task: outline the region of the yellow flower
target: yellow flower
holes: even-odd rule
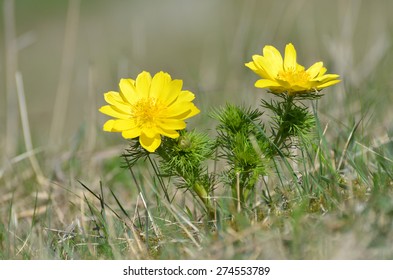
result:
[[[338,79],[339,75],[333,74],[325,74],[327,70],[323,65],[323,62],[317,62],[306,70],[305,67],[297,63],[297,55],[294,47],[291,43],[286,45],[284,60],[279,52],[274,46],[265,46],[263,49],[263,55],[255,55],[252,57],[254,61],[244,64],[262,78],[255,83],[255,86],[259,88],[269,88],[271,92],[278,94],[282,93],[286,93],[290,95],[316,92],[340,82]]]
[[[177,130],[185,129],[186,125],[184,120],[197,114],[201,111],[191,102],[195,97],[193,93],[182,89],[182,80],[173,80],[168,73],[160,72],[151,77],[150,73],[144,71],[137,76],[136,80],[130,79],[121,79],[119,84],[120,90],[119,92],[112,91],[105,93],[104,98],[109,105],[102,106],[99,111],[114,118],[107,121],[103,127],[103,131],[116,132],[121,132],[123,137],[127,139],[139,137],[139,141],[142,147],[150,152],[154,152],[161,144],[161,135],[173,138],[179,137]]]

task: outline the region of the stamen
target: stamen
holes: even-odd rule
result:
[[[137,125],[137,126],[154,127],[156,119],[160,117],[160,112],[163,108],[162,104],[159,102],[154,98],[146,98],[140,100],[132,106],[132,114],[136,121]]]
[[[305,85],[310,81],[310,77],[308,73],[304,70],[299,70],[301,71],[292,68],[292,69],[287,70],[283,70],[278,73],[277,78],[281,80],[286,81],[290,84],[297,85]]]

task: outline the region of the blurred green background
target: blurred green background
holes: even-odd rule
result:
[[[325,91],[326,95],[319,103],[321,115],[336,120],[364,115],[366,110],[371,111],[374,133],[386,131],[391,120],[392,60],[391,50],[393,2],[386,0],[366,1],[336,0],[332,1],[316,0],[244,0],[165,0],[115,0],[111,1],[97,0],[1,0],[0,57],[0,151],[8,150],[7,157],[11,157],[18,153],[18,145],[23,144],[18,104],[16,97],[15,74],[16,69],[22,74],[28,115],[34,147],[63,145],[83,127],[99,129],[106,118],[97,112],[98,107],[104,104],[103,93],[110,90],[117,90],[120,77],[134,77],[143,70],[154,72],[162,70],[170,73],[174,78],[183,79],[185,88],[194,92],[197,96],[196,103],[203,113],[191,123],[209,124],[207,114],[212,106],[222,105],[227,101],[252,105],[267,93],[263,90],[252,87],[258,77],[243,65],[251,60],[251,56],[261,52],[263,45],[272,44],[282,52],[286,43],[293,42],[298,52],[298,61],[307,67],[316,61],[323,60],[330,73],[340,73],[343,83]],[[109,135],[98,131],[96,137],[119,143],[119,135]]]

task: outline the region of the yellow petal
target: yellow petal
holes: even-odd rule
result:
[[[120,92],[121,97],[127,102],[131,104],[134,104],[139,98],[137,91],[135,87],[135,81],[131,79],[121,79],[119,84]]]
[[[102,113],[110,116],[115,118],[122,119],[127,119],[131,116],[128,114],[126,114],[120,111],[116,110],[116,107],[115,107],[111,105],[107,105],[103,106],[98,110]]]
[[[148,151],[151,152],[155,152],[156,149],[160,146],[161,142],[161,138],[159,134],[157,134],[154,138],[150,138],[146,136],[146,135],[142,133],[139,138],[139,141],[142,147]]]
[[[184,112],[183,113],[176,116],[176,119],[185,120],[185,119],[190,118],[200,113],[200,111],[197,107],[193,105],[190,109]]]
[[[338,83],[342,81],[340,80],[332,80],[330,81],[329,81],[325,83],[321,84],[317,86],[317,89],[320,89],[325,88]]]
[[[122,119],[117,119],[113,124],[112,130],[115,131],[119,132],[127,130],[133,129],[136,127],[135,122],[133,119],[124,120]]]
[[[275,47],[271,46],[265,46],[263,49],[263,54],[266,59],[271,62],[271,67],[275,70],[272,72],[277,73],[281,70],[283,70],[283,59],[280,53]]]
[[[325,74],[327,75],[319,76],[313,79],[313,81],[317,81],[323,83],[331,80],[335,80],[340,77],[338,76],[340,75],[335,74]]]
[[[192,117],[200,113],[200,111],[194,104],[191,108],[191,110],[189,114],[190,115],[188,115],[183,119]]]
[[[285,50],[284,65],[284,69],[287,70],[295,69],[297,68],[296,55],[297,57],[296,51],[294,47],[290,42],[288,45],[287,43]]]
[[[103,129],[104,131],[113,132],[113,127],[115,120],[111,119],[111,120],[106,121],[103,126]]]
[[[142,127],[142,134],[143,134],[149,138],[154,138],[158,133],[159,135],[159,133],[155,127],[151,128],[152,127]]]
[[[124,101],[118,92],[112,91],[108,91],[110,92],[104,93],[104,98],[109,104],[109,101],[105,98],[110,98],[110,100],[117,102],[125,103],[124,102]]]
[[[264,70],[261,70],[261,67],[257,65],[256,64],[253,60],[252,62],[246,63],[245,62],[245,66],[249,68],[254,72],[260,76],[262,77],[266,77],[268,76]]]
[[[277,82],[272,80],[265,79],[261,79],[259,80],[255,83],[255,87],[262,88],[264,88],[277,87],[281,85]]]
[[[312,88],[311,84],[305,85],[307,86],[303,85],[299,85],[295,84],[296,85],[291,85],[291,87],[287,90],[290,92],[300,92],[309,91],[311,90],[312,92]]]
[[[154,77],[152,79],[150,89],[150,97],[157,98],[161,98],[164,91],[167,91],[167,89],[171,80],[170,74],[162,72],[160,72],[154,75]]]
[[[174,130],[171,130],[163,129],[159,127],[156,128],[159,133],[160,134],[173,139],[178,138],[180,136],[178,132]]]
[[[195,99],[195,95],[190,91],[186,90],[182,90],[184,91],[181,91],[176,101],[179,102],[190,102]]]
[[[171,104],[178,98],[181,93],[181,90],[183,85],[183,81],[182,80],[174,79],[176,80],[172,80],[169,84],[169,86],[162,94],[162,98],[161,98],[164,103],[165,104],[169,106]]]
[[[150,73],[144,71],[138,75],[136,79],[136,89],[139,95],[144,98],[148,98],[150,93],[150,89],[152,77],[151,77]]]
[[[259,74],[262,78],[273,79],[275,78],[280,70],[275,62],[271,61],[264,57],[259,55],[254,55],[253,58],[255,65],[257,68],[257,74]]]
[[[134,128],[129,130],[122,131],[122,137],[126,139],[130,139],[138,137],[141,135],[141,129],[137,127]]]
[[[283,59],[280,52],[273,46],[268,45],[263,48],[263,54],[266,58],[280,62],[279,64],[283,65]]]
[[[157,121],[157,125],[162,129],[167,130],[181,130],[185,128],[186,127],[186,123],[182,120],[176,119],[163,119],[159,121]]]
[[[301,72],[305,70],[305,67],[297,63],[296,67],[296,71]]]
[[[312,79],[318,75],[321,71],[323,67],[323,62],[316,62],[318,63],[314,63],[311,67],[309,67],[306,71],[309,75],[311,79]]]
[[[169,118],[178,118],[177,116],[181,115],[187,112],[191,112],[191,110],[195,110],[196,107],[195,106],[192,102],[175,102],[164,111],[163,110],[162,117]],[[199,113],[199,109],[198,112],[195,114]]]
[[[246,65],[245,66],[251,69],[251,70],[255,72],[259,69],[254,65],[256,64],[252,61],[244,64]]]
[[[322,67],[318,75],[318,77],[320,77],[324,75],[327,71],[327,69],[328,68]]]
[[[106,102],[112,105],[118,109],[120,111],[125,113],[129,113],[130,111],[130,106],[125,103],[118,92],[115,92],[111,91],[113,92],[108,92],[104,94],[104,98]]]

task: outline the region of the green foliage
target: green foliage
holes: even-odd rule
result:
[[[218,120],[219,123],[216,129],[218,135],[216,141],[219,148],[219,156],[225,160],[229,168],[222,175],[222,180],[232,188],[232,194],[235,201],[240,200],[243,205],[247,200],[250,192],[253,188],[259,178],[267,174],[269,161],[268,160],[270,148],[269,142],[265,135],[263,126],[260,119],[263,113],[257,109],[245,108],[228,104],[223,108],[217,110],[212,113],[212,117]],[[238,194],[237,188],[240,188],[240,193]]]
[[[294,103],[292,98],[288,97],[278,101],[273,100],[269,102],[262,99],[262,107],[266,108],[272,111],[273,113],[271,124],[274,145],[283,151],[294,144],[293,139],[297,137],[309,143],[312,131],[315,127],[315,119],[314,115],[310,113],[308,108],[302,104],[298,105]]]
[[[203,164],[211,157],[214,152],[214,144],[206,134],[199,133],[195,131],[191,131],[189,132],[184,130],[180,132],[180,137],[176,139],[164,138],[163,143],[158,149],[157,153],[160,157],[160,170],[162,176],[177,176],[184,179],[185,187],[191,187],[207,174],[207,168]]]
[[[185,130],[180,132],[180,137],[176,139],[164,138],[163,144],[158,148],[157,153],[160,158],[160,176],[174,176],[181,179],[183,181],[183,185],[177,185],[178,188],[184,187],[193,192],[204,204],[209,215],[213,216],[213,209],[209,198],[209,194],[211,190],[212,183],[212,179],[209,175],[206,167],[204,164],[214,154],[214,143],[207,135],[193,131],[189,132]]]
[[[241,106],[237,106],[232,104],[226,104],[226,106],[222,108],[214,110],[211,114],[213,118],[218,120],[221,123],[217,126],[217,130],[227,134],[231,136],[239,133],[243,134],[247,134],[253,132],[257,132],[256,126],[261,124],[259,119],[264,114],[257,109],[246,108]]]
[[[186,188],[201,201],[210,214],[210,216],[214,215],[210,196],[217,177],[218,182],[230,188],[233,205],[238,209],[249,209],[256,199],[255,186],[262,181],[263,176],[272,175],[272,166],[276,166],[275,158],[278,154],[288,166],[288,163],[284,157],[291,158],[292,156],[289,148],[301,142],[307,145],[311,142],[311,132],[315,125],[315,118],[304,104],[295,104],[295,100],[300,101],[293,97],[284,95],[283,99],[279,101],[262,101],[262,108],[272,110],[273,116],[270,124],[271,136],[267,135],[262,119],[263,112],[259,109],[253,109],[229,104],[212,112],[210,116],[219,122],[216,128],[217,135],[215,140],[211,140],[208,135],[194,131],[189,132],[185,130],[179,132],[181,137],[174,139],[163,137],[161,146],[157,149],[156,154],[159,164],[155,164],[150,156],[140,145],[138,141],[131,141],[131,145],[124,156],[130,169],[140,159],[146,158],[150,161],[155,172],[160,177],[174,177],[181,180],[175,187],[180,188]],[[226,168],[218,174],[209,171],[206,166],[207,160],[211,159],[214,154],[225,162]],[[159,182],[168,201],[170,201],[168,192],[162,181]],[[267,192],[264,197],[269,197]],[[268,200],[272,203],[271,196]]]

